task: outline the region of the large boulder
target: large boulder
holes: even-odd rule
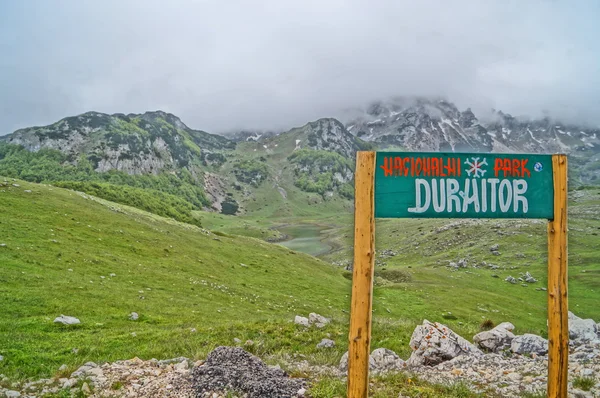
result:
[[[411,367],[424,365],[433,366],[461,355],[482,355],[482,352],[474,345],[455,333],[445,325],[438,323],[432,323],[425,319],[422,324],[416,327],[411,338],[410,345],[413,351],[407,363]]]
[[[299,325],[307,327],[309,326],[309,322],[308,318],[296,315],[294,321],[294,323]]]
[[[548,341],[542,337],[532,334],[526,334],[517,336],[512,340],[511,345],[511,351],[518,354],[536,354],[543,355],[548,352]]]
[[[576,343],[582,343],[594,341],[598,341],[598,328],[594,320],[590,319],[583,319],[578,317],[571,312],[569,312],[569,318],[568,322],[569,326],[569,339]]]
[[[504,322],[494,328],[494,329],[476,334],[473,338],[474,343],[485,352],[500,352],[511,347],[511,343],[515,336],[512,332],[515,326],[508,322]]]

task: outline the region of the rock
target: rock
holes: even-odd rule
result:
[[[346,352],[345,353],[340,360],[338,367],[342,372],[347,372],[348,370],[348,366],[349,354],[350,353]],[[375,368],[375,363],[373,358],[370,354],[369,359],[369,366],[370,370]]]
[[[493,329],[476,334],[473,338],[474,343],[485,352],[498,352],[510,348],[511,343],[515,336],[512,332],[515,326],[508,322],[504,322]]]
[[[197,329],[195,328],[191,328],[190,331],[190,333],[196,333],[197,331]]]
[[[572,396],[575,398],[593,398],[594,396],[592,393],[585,391],[577,389],[573,389],[571,392]]]
[[[91,390],[87,382],[84,382],[81,388],[81,390],[84,394],[89,395],[91,394]]]
[[[305,395],[306,393],[306,389],[304,388],[302,388],[298,390],[297,395],[301,397]]]
[[[78,378],[87,376],[89,372],[93,369],[98,368],[98,365],[93,362],[87,362],[76,370],[76,371],[72,373],[70,377],[73,378]]]
[[[534,354],[545,355],[548,351],[548,341],[545,339],[539,336],[531,334],[526,334],[517,336],[512,340],[511,345],[511,351],[515,353],[522,354]]]
[[[61,316],[54,319],[53,323],[60,323],[66,325],[72,325],[79,324],[81,323],[79,319],[75,318],[76,317],[66,316],[61,314]]]
[[[410,342],[410,347],[414,350],[407,363],[410,367],[427,365],[432,366],[454,358],[460,355],[472,355],[479,356],[483,353],[475,346],[460,336],[455,333],[445,325],[438,323],[432,323],[425,319],[422,325],[417,326],[412,335]]]
[[[457,264],[459,268],[466,268],[467,266],[467,260],[463,258],[464,259],[460,259]]]
[[[130,313],[128,319],[133,321],[137,321],[139,318],[139,314],[135,312],[131,312],[133,313]]]
[[[490,249],[491,252],[498,251],[499,249],[499,244],[495,244],[491,246]]]
[[[24,190],[23,192],[27,193],[31,193],[33,191],[29,190]]]
[[[230,390],[234,396],[245,396],[249,398],[296,397],[300,390],[307,387],[304,379],[294,378],[289,378],[283,370],[268,367],[258,358],[237,347],[218,347],[209,354],[204,364],[193,369],[191,381],[196,396],[203,397],[219,392],[216,396],[221,396],[225,389]]]
[[[582,319],[574,315],[569,317],[568,326],[569,324],[569,339],[575,342],[589,342],[593,341],[598,340],[598,331],[597,326],[594,320],[590,319]]]
[[[242,343],[241,339],[237,338],[234,338],[233,340],[235,344],[240,344]]]
[[[318,314],[314,313],[310,313],[309,316],[308,320],[310,325],[313,325],[317,327],[317,328],[321,328],[325,327],[329,322],[330,324],[330,319],[324,317]]]
[[[20,392],[12,390],[6,390],[4,393],[6,398],[16,398],[21,397],[21,396]]]
[[[370,366],[371,370],[378,372],[393,371],[402,369],[406,366],[404,361],[393,351],[385,348],[378,348],[373,351],[370,356]]]
[[[58,372],[62,372],[67,370],[68,368],[69,367],[65,364],[64,364],[60,366],[58,370],[60,371]]]
[[[529,283],[533,283],[537,282],[537,279],[533,278],[529,272],[526,272],[522,277],[525,282]]]
[[[458,268],[458,264],[455,262],[449,262],[448,266],[452,268]]]
[[[309,326],[309,320],[308,318],[296,315],[294,321],[295,324],[301,325],[307,327]]]
[[[1,354],[0,356],[0,361],[3,361],[4,359],[4,358]]]
[[[317,344],[317,348],[331,348],[335,347],[335,342],[329,339],[322,339],[320,343]]]
[[[509,275],[505,280],[506,281],[512,284],[516,284],[518,280],[513,277]]]

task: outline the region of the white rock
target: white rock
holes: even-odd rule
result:
[[[307,327],[309,326],[309,322],[308,318],[296,315],[294,321],[295,324],[298,324]]]
[[[75,318],[76,317],[66,316],[61,314],[61,316],[54,319],[54,323],[60,323],[66,325],[70,325],[79,324],[81,323],[79,319]]]
[[[479,356],[483,354],[478,348],[463,338],[455,333],[445,325],[438,323],[432,323],[425,319],[422,325],[417,326],[412,335],[410,342],[410,347],[414,350],[407,362],[408,366],[420,366],[425,365],[432,366],[454,358],[460,355],[474,355]]]
[[[6,390],[4,393],[6,397],[7,398],[16,398],[21,397],[21,396],[20,392],[11,390]]]
[[[582,319],[575,316],[573,318],[569,318],[569,339],[578,342],[589,342],[598,339],[597,331],[597,326],[594,320],[590,319]]]
[[[378,348],[373,351],[370,356],[370,362],[372,370],[380,372],[387,371],[391,371],[403,369],[406,366],[404,361],[393,351],[385,348]]]
[[[139,314],[135,312],[131,312],[129,316],[129,320],[136,321],[139,319]]]
[[[318,314],[314,313],[310,313],[309,316],[308,321],[310,325],[314,325],[319,328],[325,327],[329,322],[330,324],[330,319],[324,317]]]
[[[473,338],[474,343],[478,345],[478,347],[488,352],[498,352],[508,348],[510,348],[511,343],[515,336],[510,330],[514,330],[514,325],[508,322],[504,322],[494,328],[494,329],[476,334]]]
[[[335,342],[329,339],[322,339],[320,343],[317,344],[317,348],[331,348],[335,347]]]
[[[523,335],[517,336],[512,340],[511,347],[511,351],[515,353],[522,354],[531,354],[533,353],[542,355],[548,353],[548,341],[545,339],[539,336],[531,334],[525,334]]]

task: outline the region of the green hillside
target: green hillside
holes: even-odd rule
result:
[[[217,235],[197,227],[177,222],[59,188],[10,180],[6,183],[0,178],[1,245],[0,250],[0,301],[3,305],[0,327],[0,372],[13,378],[53,374],[63,362],[73,367],[88,361],[106,361],[133,357],[162,358],[183,355],[193,357],[201,356],[218,344],[231,344],[234,337],[257,340],[255,350],[268,352],[283,349],[313,351],[315,342],[306,342],[307,336],[299,336],[289,322],[297,314],[319,313],[343,318],[350,284],[337,269],[317,259],[251,238]],[[51,321],[62,313],[82,320],[82,325],[71,327],[60,326]],[[132,311],[139,313],[140,321],[127,320]]]

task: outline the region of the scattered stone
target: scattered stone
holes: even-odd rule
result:
[[[509,275],[505,280],[506,281],[512,284],[516,284],[517,282],[517,280],[513,277]]]
[[[329,324],[331,320],[320,315],[315,313],[310,313],[309,316],[308,321],[310,325],[314,325],[318,328],[322,328]]]
[[[15,183],[13,183],[12,186],[15,187],[20,187],[20,185]]]
[[[410,346],[413,351],[407,363],[410,367],[426,365],[433,366],[461,355],[482,355],[482,352],[475,346],[460,336],[455,333],[445,325],[438,323],[432,323],[425,319],[422,325],[417,326],[412,335],[410,342]]]
[[[520,274],[522,275],[520,279],[523,278],[523,282],[524,281],[528,283],[534,283],[538,281],[537,279],[533,278],[529,272],[527,272],[523,275],[524,274]]]
[[[223,394],[228,391],[243,395],[249,398],[297,397],[300,390],[306,387],[304,379],[289,378],[283,370],[268,367],[258,358],[237,347],[218,347],[208,355],[205,363],[195,368],[192,373],[192,384],[197,396],[201,397],[216,393]]]
[[[196,333],[197,331],[197,329],[195,328],[191,328],[190,331],[190,333]]]
[[[254,345],[254,341],[249,339],[247,341],[246,339],[245,345],[248,346],[252,346]]]
[[[65,364],[64,364],[60,366],[58,370],[60,371],[58,372],[62,372],[67,370],[68,368],[69,367]]]
[[[30,190],[25,190],[22,192],[28,193],[32,193],[32,191]]]
[[[238,338],[234,338],[233,340],[235,344],[240,344],[243,342]]]
[[[512,332],[514,329],[514,325],[505,321],[491,330],[482,332],[477,334],[473,337],[473,341],[485,352],[499,352],[511,347],[511,343],[515,336]]]
[[[308,318],[296,315],[294,321],[295,324],[301,325],[307,327],[309,327],[309,320]]]
[[[128,319],[133,321],[137,321],[139,318],[139,314],[135,312],[131,312],[133,313],[130,313]]]
[[[495,244],[491,246],[490,249],[491,252],[498,251],[499,249],[499,244]]]
[[[467,266],[467,260],[463,258],[464,259],[460,259],[457,264],[459,268],[466,268]]]
[[[114,273],[110,273],[109,276],[112,277],[116,277],[116,274]]]
[[[89,395],[91,394],[91,390],[87,382],[84,382],[81,388],[81,390],[84,394]]]
[[[0,361],[3,361],[4,360],[4,356],[0,355]]]
[[[322,339],[320,343],[317,344],[317,348],[331,348],[335,347],[335,342],[329,339]]]
[[[76,317],[66,316],[61,314],[61,316],[54,319],[53,323],[60,323],[66,325],[72,325],[79,324],[81,323],[79,319],[75,318]]]
[[[6,390],[4,393],[6,398],[17,398],[21,397],[21,393],[17,391],[11,390]]]
[[[511,345],[511,351],[518,354],[534,354],[543,355],[548,352],[548,341],[545,339],[539,336],[531,334],[525,334],[523,335],[517,336],[512,340]]]

